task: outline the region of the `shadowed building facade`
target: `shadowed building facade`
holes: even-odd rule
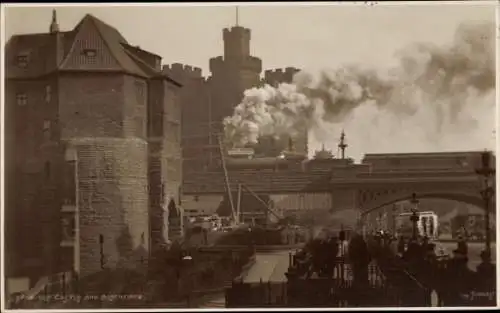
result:
[[[59,31],[55,11],[48,33],[15,35],[8,42],[5,49],[6,75],[5,129],[6,159],[6,271],[8,276],[29,276],[34,283],[39,276],[73,270],[84,276],[100,270],[130,264],[136,267],[144,263],[153,245],[162,243],[169,237],[163,212],[177,209],[182,174],[180,140],[180,104],[178,94],[181,84],[163,73],[161,69],[161,57],[132,45],[114,28],[88,14],[70,31]]]

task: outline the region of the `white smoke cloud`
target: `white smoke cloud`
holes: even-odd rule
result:
[[[338,137],[342,128],[346,130],[350,146],[349,155],[357,159],[363,154],[369,152],[416,152],[485,149],[494,149],[495,143],[493,138],[495,107],[495,89],[494,24],[464,24],[458,28],[452,45],[448,47],[439,47],[427,44],[416,44],[398,52],[399,66],[384,73],[378,73],[352,66],[334,70],[325,69],[317,73],[299,72],[294,78],[294,84],[281,84],[276,88],[269,86],[247,90],[242,101],[235,109],[233,116],[225,118],[226,139],[236,146],[256,143],[260,136],[296,136],[301,129],[308,128],[316,141],[329,142]]]

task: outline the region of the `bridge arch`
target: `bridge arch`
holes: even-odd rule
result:
[[[455,192],[444,192],[432,192],[416,193],[417,199],[435,199],[452,200],[474,205],[483,210],[485,209],[483,200],[480,195],[453,193]],[[405,192],[392,195],[366,202],[361,206],[361,215],[364,216],[381,208],[399,202],[412,199],[412,192]],[[496,211],[495,197],[493,196],[491,200],[490,209],[493,213]]]

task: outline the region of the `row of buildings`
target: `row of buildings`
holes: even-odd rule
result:
[[[262,61],[250,54],[251,30],[238,26],[223,30],[224,55],[210,59],[210,77],[203,77],[201,69],[183,64],[162,65],[161,57],[128,42],[118,30],[93,16],[87,14],[71,31],[60,30],[55,10],[47,33],[13,35],[5,46],[5,172],[6,176],[5,223],[6,276],[27,276],[33,284],[41,276],[64,271],[75,271],[85,276],[103,268],[143,261],[146,254],[182,233],[182,220],[179,208],[183,175],[217,166],[219,153],[216,138],[221,131],[223,118],[232,114],[233,107],[241,100],[244,90],[267,83],[290,82],[298,69],[266,70],[262,78]],[[277,144],[264,140],[255,149],[261,154],[275,154]],[[294,143],[297,150],[307,156],[307,134]]]

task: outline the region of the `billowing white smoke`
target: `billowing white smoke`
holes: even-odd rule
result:
[[[494,24],[465,24],[458,28],[453,44],[448,47],[438,47],[426,44],[417,44],[399,53],[400,64],[397,68],[389,70],[384,76],[376,72],[350,67],[334,70],[324,70],[316,74],[301,71],[295,75],[293,84],[281,84],[276,88],[269,86],[247,90],[241,103],[235,108],[234,115],[225,119],[226,139],[237,147],[255,142],[262,136],[296,136],[301,129],[308,128],[317,140],[328,143],[337,139],[342,128],[347,131],[350,147],[350,156],[358,158],[365,152],[418,152],[452,150],[494,149],[493,133],[495,116],[495,57]]]

